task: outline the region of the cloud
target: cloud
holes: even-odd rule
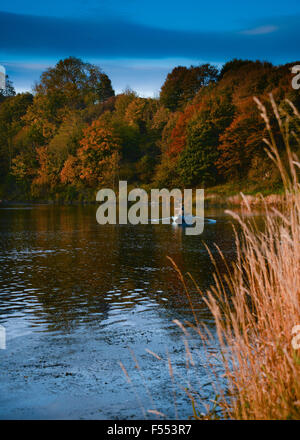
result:
[[[15,69],[19,70],[39,71],[47,69],[49,67],[49,63],[44,63],[26,62],[7,62],[5,63],[8,68],[12,70]]]
[[[179,57],[225,61],[234,57],[256,59],[261,58],[275,62],[283,62],[297,58],[299,53],[300,37],[298,30],[298,20],[294,18],[286,21],[285,26],[276,25],[255,27],[245,32],[203,32],[170,30],[141,25],[127,21],[113,20],[99,21],[45,17],[41,17],[0,12],[0,53],[1,58],[17,56],[29,57],[56,58],[72,55],[88,58],[156,58]]]
[[[186,65],[210,62],[220,64],[234,58],[260,59],[278,63],[285,63],[299,58],[300,37],[298,29],[299,17],[286,17],[279,20],[266,20],[250,24],[248,29],[234,32],[202,32],[162,29],[146,26],[123,20],[110,19],[105,21],[93,21],[86,19],[68,19],[16,14],[0,12],[0,63],[5,66],[18,91],[30,90],[34,82],[47,67],[52,66],[61,58],[73,55],[99,65],[109,75],[116,90],[120,91],[129,86],[144,95],[151,95],[158,92],[168,72],[176,65]]]
[[[262,35],[271,33],[277,31],[279,28],[277,26],[271,25],[267,25],[263,26],[260,26],[253,29],[243,31],[240,33],[247,35]]]

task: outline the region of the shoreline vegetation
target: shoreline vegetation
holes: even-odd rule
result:
[[[188,67],[177,66],[167,75],[157,98],[141,98],[130,88],[116,95],[109,77],[98,67],[70,56],[43,72],[32,93],[15,93],[12,83],[7,78],[5,90],[0,90],[0,201],[49,201],[57,203],[94,202],[96,193],[101,188],[116,188],[118,180],[127,180],[128,187],[153,188],[204,188],[208,196],[207,201],[227,205],[245,203],[239,195],[241,191],[247,194],[249,204],[259,204],[259,197],[254,194],[262,192],[272,204],[284,193],[279,173],[271,159],[265,154],[263,139],[267,131],[252,96],[257,96],[270,111],[269,94],[277,102],[279,115],[289,115],[291,129],[297,132],[299,124],[290,104],[300,108],[300,93],[292,88],[292,68],[297,62],[275,66],[268,62],[235,59],[224,64],[220,70],[209,64]],[[275,116],[270,121],[282,160],[286,165],[287,159]],[[299,154],[298,143],[291,139],[291,150]]]
[[[267,204],[274,206],[285,204],[285,198],[283,194],[269,194],[268,196],[264,196],[260,193],[253,195],[244,194],[242,190],[241,193],[233,195],[222,195],[215,193],[208,193],[205,198],[205,207],[221,207],[225,208],[234,207],[245,207],[250,206],[257,207],[261,207]],[[46,204],[60,206],[89,205],[98,204],[98,201],[79,201],[75,200],[66,202],[67,201],[51,200],[27,200],[23,201],[15,200],[0,200],[0,208],[2,207],[14,205],[31,205]]]
[[[251,194],[247,194],[247,191],[240,189],[238,193],[227,189],[222,184],[218,187],[210,188],[205,191],[205,206],[210,207],[214,206],[227,208],[235,206],[236,207],[254,206],[259,207],[266,205],[281,205],[285,203],[284,189],[282,189],[276,193],[272,193],[265,195],[266,191],[259,192],[251,191]],[[61,205],[65,206],[72,205],[97,204],[96,197],[95,195],[95,200],[75,200],[67,201],[63,199],[49,200],[40,199],[40,200],[35,199],[29,200],[0,200],[0,208],[6,206],[13,205],[38,204]],[[133,187],[133,186],[128,188],[128,193]],[[150,194],[150,190],[147,190],[148,194]]]

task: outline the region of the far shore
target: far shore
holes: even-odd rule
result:
[[[237,206],[245,207],[249,206],[253,207],[257,206],[258,207],[265,205],[281,205],[284,201],[284,195],[281,193],[272,193],[267,195],[262,193],[246,194],[242,191],[231,195],[212,191],[208,189],[205,192],[205,206],[220,206],[224,207]],[[46,200],[44,199],[22,200],[0,200],[0,208],[7,206],[18,205],[39,205],[43,204],[48,205],[63,205],[68,206],[75,205],[88,205],[99,204],[96,200],[91,199],[81,200],[76,199],[68,200],[58,198],[56,199],[50,199]]]

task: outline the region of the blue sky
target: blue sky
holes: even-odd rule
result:
[[[109,75],[117,93],[130,86],[143,96],[156,96],[168,72],[176,65],[186,65],[210,62],[219,65],[235,57],[267,60],[277,64],[299,60],[300,56],[300,2],[295,0],[252,0],[246,3],[240,0],[211,2],[198,0],[54,0],[50,2],[11,0],[0,6],[0,63],[5,66],[9,75],[18,91],[29,90],[45,68],[54,65],[59,59],[72,55],[97,64]]]

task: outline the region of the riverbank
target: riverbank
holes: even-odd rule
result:
[[[265,187],[255,184],[247,183],[229,183],[207,188],[205,188],[205,202],[208,207],[213,205],[226,207],[235,206],[259,206],[264,204],[273,205],[277,205],[282,204],[284,191],[280,186],[271,188],[267,186]],[[0,208],[5,205],[9,205],[16,204],[20,205],[37,204],[75,205],[96,204],[96,190],[95,194],[89,193],[88,196],[70,199],[66,198],[64,194],[56,194],[55,197],[47,199],[30,199],[26,200],[14,199],[0,200]],[[143,187],[149,195],[152,188],[150,185],[144,186]],[[133,185],[128,185],[128,192],[136,187]]]
[[[208,204],[228,207],[233,206],[249,206],[276,205],[281,205],[284,200],[284,191],[282,186],[272,187],[257,185],[259,184],[243,183],[229,183],[208,188],[205,193],[205,199]]]

